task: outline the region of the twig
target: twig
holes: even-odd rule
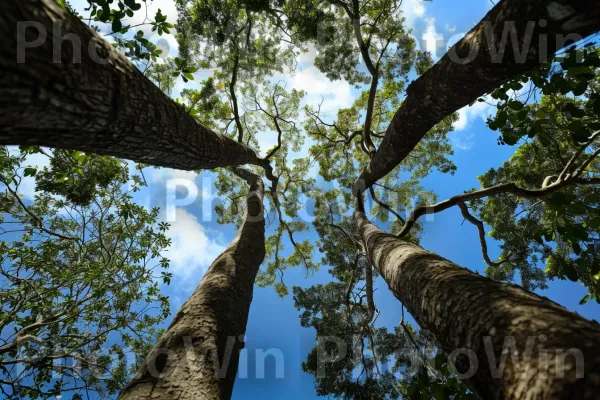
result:
[[[388,205],[379,200],[376,195],[375,191],[372,186],[369,188],[372,199],[377,203],[377,204],[391,213],[403,224],[405,224],[405,220],[394,210]]]
[[[368,313],[367,320],[370,324],[375,315],[376,309],[373,297],[373,275],[372,266],[370,262],[366,262],[365,265],[366,289],[367,301],[368,309]]]
[[[10,192],[20,205],[25,212],[33,219],[37,222],[38,228],[47,233],[51,235],[59,238],[64,240],[77,241],[78,239],[58,233],[46,228],[43,223],[42,219],[32,212],[23,202],[19,196],[10,186],[4,179],[0,178],[0,182],[4,183],[5,186],[8,192]]]
[[[488,250],[483,222],[479,220],[469,213],[469,210],[464,202],[458,202],[457,204],[460,209],[462,214],[464,218],[476,226],[478,229],[479,238],[483,257],[486,264],[493,267],[497,267],[508,261],[508,259],[499,262],[495,262],[491,261],[488,254]]]
[[[571,185],[580,184],[584,185],[591,184],[600,184],[600,178],[593,178],[585,179],[577,177],[573,177],[566,180],[556,182],[541,189],[528,189],[520,187],[514,183],[501,184],[456,196],[450,198],[432,205],[422,206],[415,209],[409,216],[405,225],[402,230],[398,233],[397,237],[403,237],[407,235],[416,222],[422,215],[435,213],[443,211],[456,205],[460,202],[468,201],[499,194],[506,193],[510,193],[520,197],[532,199],[537,198],[542,198],[563,188]]]

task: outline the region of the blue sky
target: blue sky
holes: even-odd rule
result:
[[[256,287],[247,332],[247,345],[242,356],[242,371],[247,371],[247,378],[237,379],[233,399],[242,399],[316,399],[312,377],[302,372],[301,363],[315,343],[315,332],[300,327],[298,312],[293,306],[293,297],[279,298],[272,288]],[[167,180],[178,179],[195,183],[199,189],[197,200],[191,204],[177,209],[170,234],[174,243],[168,254],[174,275],[171,285],[163,290],[170,296],[173,315],[195,288],[213,259],[224,249],[235,234],[235,227],[218,225],[211,210],[218,201],[212,173],[204,172],[199,175],[191,172],[148,169],[146,174],[151,186],[137,195],[136,200],[146,205],[164,207],[167,194]],[[514,148],[496,145],[497,133],[487,129],[484,119],[492,110],[483,103],[477,103],[472,107],[461,110],[459,119],[451,136],[455,152],[453,159],[459,170],[453,176],[434,173],[422,182],[427,188],[435,191],[441,200],[479,185],[476,177],[493,167],[497,167],[510,156]],[[450,45],[477,23],[492,6],[491,0],[434,1],[430,2],[405,0],[404,9],[408,23],[422,48],[430,50],[438,59]],[[482,273],[484,267],[475,226],[464,223],[458,209],[450,209],[425,222],[422,246],[464,266]],[[292,87],[309,91],[305,103],[316,103],[324,95],[327,109],[332,112],[351,103],[359,92],[344,82],[330,82],[311,63],[311,52],[301,58],[300,70],[292,77],[285,78]],[[549,289],[540,293],[591,319],[600,319],[600,306],[592,301],[582,307],[578,303],[587,291],[575,282],[551,282]],[[381,313],[378,323],[389,328],[400,322],[400,306],[382,281],[377,280],[375,300]],[[274,356],[268,359],[264,378],[257,376],[255,368],[256,351],[274,349],[283,353],[283,378],[276,378]],[[305,287],[329,281],[330,276],[324,269],[307,278],[301,268],[286,270],[286,284]],[[159,8],[174,22],[174,8],[171,0],[154,0],[153,9]],[[166,38],[170,55],[176,55],[176,47],[173,38]],[[497,245],[490,240],[490,255],[493,259],[499,252]],[[272,137],[260,143],[266,147],[276,138]],[[174,95],[185,86],[179,81]],[[317,235],[312,233],[308,237],[316,242]],[[74,5],[79,6],[82,1],[75,1]]]

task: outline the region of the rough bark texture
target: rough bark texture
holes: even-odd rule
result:
[[[180,309],[167,331],[152,350],[127,388],[122,391],[119,400],[155,399],[208,400],[230,399],[238,367],[239,353],[244,346],[244,338],[256,275],[265,255],[264,237],[265,225],[262,208],[264,188],[260,177],[247,175],[251,186],[248,201],[248,215],[237,236],[227,249],[214,262],[191,297]]]
[[[240,165],[248,163],[263,165],[251,149],[204,127],[164,94],[124,57],[114,51],[110,45],[54,0],[1,0],[0,5],[0,89],[0,145],[26,144],[73,149],[125,158],[154,165],[190,170]],[[25,41],[31,43],[37,39],[41,29],[48,36],[39,47],[23,49]],[[37,22],[37,27],[24,28],[24,21]],[[25,55],[25,63],[18,63],[19,48]],[[69,38],[82,43],[75,46]]]
[[[363,190],[387,174],[405,158],[427,132],[445,117],[476,100],[480,96],[493,90],[507,80],[518,76],[531,69],[571,42],[566,35],[575,34],[584,37],[600,30],[600,8],[595,0],[502,0],[476,26],[429,70],[408,87],[406,99],[396,113],[374,157],[361,175]],[[506,29],[509,40],[502,44],[502,32]],[[518,48],[511,37],[511,31],[517,32]],[[522,58],[514,54],[515,47],[518,54],[525,48]],[[505,51],[502,57],[494,50]],[[469,54],[477,55],[469,58]]]
[[[469,349],[478,361],[476,372],[466,383],[484,399],[600,399],[600,326],[579,316],[548,300],[513,285],[500,283],[475,274],[433,253],[383,232],[370,223],[363,212],[357,211],[355,216],[370,259],[397,298],[402,302],[421,327],[434,335],[439,346],[447,355],[458,349]],[[505,338],[514,337],[516,347],[504,347],[505,364],[501,375],[494,378],[492,372],[501,362]],[[575,356],[563,356],[571,349],[579,349],[583,354],[584,363],[579,372],[585,375],[578,379]],[[465,373],[472,366],[464,355],[456,361],[458,372]],[[485,341],[490,349],[494,356],[488,358]]]

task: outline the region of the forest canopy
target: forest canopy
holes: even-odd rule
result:
[[[587,398],[600,384],[594,377],[600,366],[600,327],[543,296],[568,304],[600,303],[599,215],[600,51],[593,35],[600,30],[600,12],[591,6],[503,0],[472,20],[471,30],[442,56],[416,38],[403,0],[254,1],[176,0],[166,13],[162,4],[136,0],[24,1],[9,0],[0,23],[7,31],[34,8],[43,27],[60,22],[110,62],[97,64],[89,54],[75,69],[71,50],[44,43],[25,54],[38,62],[15,63],[20,36],[2,45],[5,92],[20,99],[18,104],[4,96],[0,160],[2,257],[0,295],[0,389],[7,398],[133,398],[231,398],[245,344],[251,304],[272,290],[299,313],[299,325],[315,336],[300,368],[313,379],[316,395],[349,399],[432,399],[515,398],[529,381],[518,370],[537,371],[529,394],[545,398]],[[545,373],[541,356],[508,361],[497,377],[495,360],[506,353],[506,337],[525,349],[530,337],[543,337],[548,350],[576,349],[586,356],[581,377],[578,357],[550,360]],[[467,162],[455,139],[465,114],[479,107],[487,111],[475,138],[491,155]],[[192,197],[203,199],[200,210],[192,200],[169,215],[170,200]],[[494,366],[472,369],[473,360],[455,354],[463,349]],[[499,63],[493,53],[510,35],[513,47]],[[565,299],[552,289],[568,280],[577,288]],[[450,249],[467,230],[471,241],[459,249]],[[452,254],[470,263],[463,268],[441,256]],[[456,62],[455,56],[478,55],[467,62]],[[209,186],[197,187],[200,175]],[[582,40],[559,40],[571,34]]]

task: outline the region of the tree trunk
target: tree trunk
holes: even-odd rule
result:
[[[458,372],[462,374],[470,388],[484,399],[598,399],[600,395],[600,326],[581,317],[548,300],[513,285],[497,282],[473,273],[437,255],[380,230],[370,223],[364,213],[358,210],[355,214],[361,235],[371,260],[396,297],[403,303],[422,329],[432,333],[438,346],[453,360],[457,354],[456,364]]]
[[[37,145],[79,150],[129,159],[154,165],[189,170],[193,170],[247,164],[265,165],[250,148],[207,129],[186,113],[183,107],[173,102],[123,56],[114,51],[112,46],[54,0],[1,0],[0,5],[0,90],[0,145]],[[26,44],[32,45],[40,34],[40,42],[36,47],[25,48]]]
[[[207,400],[230,399],[238,367],[239,355],[244,346],[244,337],[255,279],[265,255],[265,225],[262,206],[264,190],[262,180],[255,175],[240,171],[251,186],[247,201],[248,207],[246,220],[238,231],[238,235],[226,250],[213,263],[192,296],[180,309],[167,331],[151,351],[131,382],[121,393],[119,399],[124,400],[154,399]]]
[[[480,96],[490,92],[509,79],[517,77],[545,61],[557,51],[574,41],[566,35],[573,34],[581,38],[600,30],[600,9],[597,2],[586,0],[502,0],[475,27],[430,69],[407,88],[406,98],[396,113],[375,155],[360,177],[367,188],[394,169],[412,150],[425,134],[445,117],[476,100]],[[512,31],[519,46],[510,35]],[[509,36],[503,41],[503,32]]]

